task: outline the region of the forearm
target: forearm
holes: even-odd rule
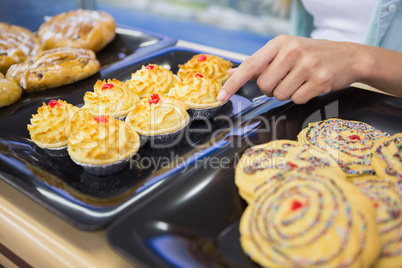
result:
[[[355,44],[351,44],[357,52],[357,59],[356,64],[353,68],[357,70],[358,77],[356,82],[361,82],[394,95],[401,96],[402,98],[402,53],[377,47]]]

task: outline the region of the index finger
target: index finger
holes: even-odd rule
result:
[[[227,101],[230,97],[238,91],[241,86],[242,86],[253,77],[257,77],[265,70],[268,65],[275,57],[278,51],[273,41],[272,40],[265,45],[255,53],[242,62],[237,69],[224,84],[221,90],[218,95],[217,99],[223,102]]]

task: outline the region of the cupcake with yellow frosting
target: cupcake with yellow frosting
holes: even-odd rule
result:
[[[111,116],[115,118],[120,118],[124,117],[133,109],[136,104],[140,99],[132,90],[128,89],[128,87],[125,83],[115,79],[112,80],[108,79],[108,81],[102,80],[98,80],[94,87],[94,92],[86,92],[84,99],[85,104],[82,109],[86,110],[94,116],[101,115],[107,115]]]
[[[132,74],[131,79],[126,81],[126,83],[130,89],[134,91],[138,96],[142,98],[148,96],[152,94],[167,94],[172,87],[177,83],[178,79],[171,71],[162,66],[154,64],[150,64],[146,66],[144,64],[141,69]]]
[[[34,143],[48,152],[53,155],[62,155],[64,152],[67,145],[69,124],[70,124],[72,115],[77,108],[63,100],[52,100],[47,104],[43,103],[42,107],[38,107],[37,114],[32,115],[30,122],[27,126],[31,138]]]
[[[217,96],[222,86],[222,84],[213,78],[207,77],[199,73],[197,73],[176,84],[177,85],[170,90],[169,95],[178,99],[182,101],[189,109],[189,114],[194,117],[204,117],[209,118],[213,116],[225,103],[217,100]]]
[[[131,126],[120,120],[117,120],[110,116],[101,115],[93,118],[80,126],[78,130],[68,141],[68,153],[73,161],[77,164],[81,166],[90,173],[97,175],[109,175],[117,172],[125,168],[129,161],[130,157],[138,151],[140,143],[139,136]]]
[[[217,80],[221,83],[224,83],[229,77],[228,70],[232,68],[233,64],[229,61],[217,56],[204,54],[196,54],[188,61],[184,65],[179,65],[179,69],[177,74],[179,78],[183,80],[196,74],[199,73],[203,74],[204,76],[208,76]]]
[[[182,131],[189,121],[189,117],[186,105],[182,102],[172,97],[166,96],[162,94],[153,94],[144,98],[143,98],[127,116],[125,121],[134,128],[136,132],[140,134],[144,140],[150,139],[155,145],[167,145],[171,142],[180,138]]]

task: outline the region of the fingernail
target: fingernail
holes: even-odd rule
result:
[[[217,98],[217,100],[222,102],[226,101],[227,94],[225,90],[221,90],[218,95]]]

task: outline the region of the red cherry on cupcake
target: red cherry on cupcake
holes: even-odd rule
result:
[[[158,94],[152,94],[150,97],[152,98],[149,100],[149,104],[157,104],[160,100],[160,98]]]
[[[207,56],[205,55],[200,55],[197,59],[197,61],[205,61],[207,58]]]
[[[148,65],[147,64],[146,69],[151,70],[155,69],[154,68],[154,66],[152,65]]]
[[[101,116],[94,117],[94,120],[98,122],[99,123],[107,123],[108,121],[107,117],[104,115],[99,115]]]
[[[52,108],[54,108],[56,106],[61,106],[61,104],[56,100],[52,100],[47,104]]]
[[[110,89],[114,87],[114,84],[111,83],[107,83],[102,86],[102,90]]]

